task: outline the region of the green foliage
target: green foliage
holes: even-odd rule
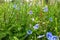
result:
[[[51,32],[55,35],[59,36],[60,34],[59,35],[60,31],[59,32],[60,29],[60,13],[59,15],[60,11],[60,7],[59,6],[60,4],[52,5],[48,5],[48,10],[49,8],[48,12],[43,12],[43,9],[41,9],[45,6],[41,7],[39,5],[35,5],[29,6],[29,4],[25,2],[23,3],[21,3],[17,2],[19,3],[15,2],[17,3],[5,3],[1,5],[0,6],[0,40],[32,40],[30,39],[35,40],[47,40],[46,37],[44,37],[40,39],[37,38],[38,35],[40,35],[44,34],[45,36],[46,32]],[[39,23],[39,28],[36,30],[33,29],[33,26],[38,23]],[[28,34],[27,33],[28,30],[32,30],[33,33],[32,34],[27,36],[28,37],[24,37]],[[53,22],[50,22],[49,19],[51,16],[53,18]],[[29,14],[29,11],[32,11],[33,13],[34,14]],[[16,8],[14,8],[14,5],[16,4]],[[34,18],[34,21],[32,21],[32,18]],[[43,24],[44,21],[45,24]]]

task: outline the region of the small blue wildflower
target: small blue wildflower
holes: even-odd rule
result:
[[[33,13],[30,9],[29,14],[33,14]]]
[[[59,40],[58,36],[52,36],[52,40]]]
[[[44,12],[48,12],[48,7],[44,7],[43,10]]]
[[[37,24],[32,28],[37,29],[39,28],[39,24]]]
[[[49,21],[52,22],[53,20],[52,16],[51,18],[50,16]]]
[[[28,35],[32,34],[32,32],[33,31],[29,30],[27,32]]]
[[[51,39],[52,37],[52,33],[51,32],[47,32],[46,35],[47,39]]]
[[[16,4],[15,5],[14,3],[13,8],[16,8]]]
[[[57,36],[52,36],[52,37],[47,40],[58,40]]]

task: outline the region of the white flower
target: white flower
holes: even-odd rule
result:
[[[45,24],[45,22],[41,23],[44,24]]]
[[[40,35],[36,38],[41,38],[45,36],[46,35]]]
[[[33,21],[36,19],[32,18],[32,22]]]

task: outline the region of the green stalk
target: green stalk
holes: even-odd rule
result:
[[[57,18],[55,18],[56,27],[55,28],[56,34],[58,31],[57,26],[58,26],[57,22]]]
[[[35,40],[36,40],[36,33],[35,35]]]

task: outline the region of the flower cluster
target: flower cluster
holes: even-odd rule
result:
[[[35,24],[37,25],[33,26],[34,29],[38,29],[39,28],[39,24]],[[33,31],[29,30],[27,32],[28,35],[32,34],[32,32]]]
[[[53,34],[51,32],[47,32],[46,36],[48,40],[59,40],[58,36],[51,35]]]

